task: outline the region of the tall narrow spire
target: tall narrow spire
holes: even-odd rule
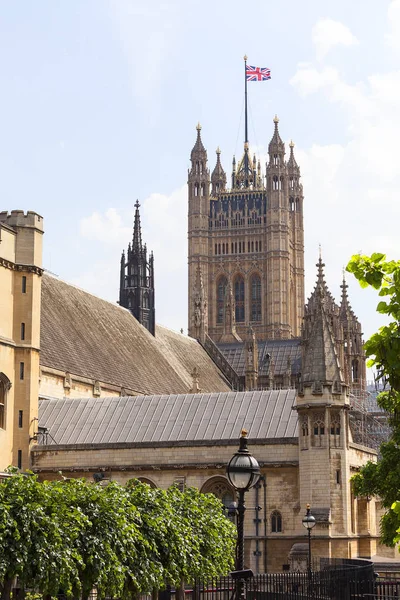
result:
[[[135,213],[134,224],[133,239],[132,248],[135,253],[142,250],[141,226],[139,209],[140,205],[138,199],[135,204]]]

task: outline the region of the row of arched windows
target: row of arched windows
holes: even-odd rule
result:
[[[243,240],[238,242],[231,242],[231,245],[229,247],[229,243],[221,243],[215,244],[215,255],[228,254],[240,254],[246,252],[246,244]],[[262,243],[260,239],[255,241],[247,241],[247,253],[258,253],[262,251]]]
[[[311,432],[312,430],[311,445],[315,447],[323,447],[326,433],[326,427],[324,417],[321,413],[321,415],[315,415],[313,418]],[[335,447],[340,447],[340,440],[341,428],[339,415],[334,415],[331,420],[328,432],[331,437],[331,444]],[[302,448],[308,448],[309,424],[308,418],[304,417],[301,424],[302,442]]]
[[[200,183],[195,183],[194,185],[193,192],[195,197],[197,197],[200,195],[202,198],[205,194],[205,183],[199,184]]]
[[[250,322],[261,322],[261,277],[257,274],[253,274],[249,281],[250,303]],[[235,305],[235,319],[237,323],[245,322],[246,287],[244,279],[240,274],[234,279],[233,290]],[[224,276],[218,280],[217,287],[217,324],[223,323],[226,298],[225,299],[228,282],[227,278]]]
[[[204,170],[204,167],[203,162],[199,161],[196,161],[194,169],[195,170],[195,174],[203,174]]]

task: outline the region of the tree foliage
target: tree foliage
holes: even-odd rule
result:
[[[391,438],[380,446],[381,456],[377,463],[368,462],[353,479],[354,493],[359,496],[379,496],[383,505],[387,510],[381,521],[382,541],[389,546],[399,541],[400,521],[400,507],[398,502],[400,498],[400,413],[400,261],[387,261],[385,254],[375,253],[370,256],[354,255],[348,264],[347,270],[355,275],[362,287],[370,286],[377,290],[381,299],[377,306],[377,312],[387,316],[389,322],[378,330],[365,344],[366,355],[369,359],[368,366],[375,367],[378,381],[382,382],[386,389],[378,395],[378,404],[388,413],[392,429]]]
[[[43,594],[55,595],[62,590],[67,596],[87,598],[92,589],[96,587],[98,599],[108,596],[128,597],[164,587],[168,583],[176,586],[184,579],[226,574],[232,568],[235,539],[235,528],[225,516],[221,502],[212,495],[205,495],[190,487],[183,493],[174,487],[167,490],[155,489],[134,479],[124,486],[111,482],[104,486],[81,479],[65,479],[41,483],[33,473],[25,475],[14,472],[0,483],[0,591],[2,600],[8,600],[13,582],[18,577],[19,585],[26,589],[38,590]]]

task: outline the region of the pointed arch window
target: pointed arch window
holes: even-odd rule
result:
[[[149,294],[146,292],[143,297],[143,308],[148,309],[149,307]]]
[[[261,322],[261,279],[258,274],[254,274],[251,279],[251,322]]]
[[[242,276],[238,276],[235,281],[235,316],[236,322],[245,322],[245,291],[244,280]]]
[[[199,185],[200,184],[196,183],[194,185],[194,195],[195,197],[199,196]]]
[[[273,190],[278,190],[279,188],[279,180],[278,176],[273,176]]]
[[[221,277],[217,284],[217,323],[223,323],[224,309],[225,296],[227,285],[227,281],[226,277]]]
[[[6,404],[8,390],[10,389],[11,383],[7,376],[3,373],[0,373],[0,429],[6,429],[6,414],[7,402]]]
[[[271,513],[271,532],[274,533],[281,533],[282,531],[282,516],[280,512],[276,510]]]
[[[320,416],[316,416],[314,420],[313,431],[313,436],[314,446],[318,447],[322,447],[325,433],[325,423],[322,415]]]
[[[202,198],[205,194],[205,185],[203,182],[201,185],[200,191],[200,195]]]

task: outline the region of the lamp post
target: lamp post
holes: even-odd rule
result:
[[[302,522],[303,526],[307,529],[308,535],[308,577],[310,581],[312,576],[311,557],[311,531],[316,523],[315,519],[311,512],[310,504],[307,504],[306,509],[306,515],[303,517]]]
[[[237,518],[237,537],[236,576],[238,580],[237,585],[237,600],[244,600],[245,596],[244,583],[244,517],[246,509],[244,498],[245,493],[256,484],[260,476],[260,468],[258,462],[250,453],[247,446],[247,431],[242,429],[238,452],[235,453],[228,463],[226,470],[229,481],[238,493]]]

